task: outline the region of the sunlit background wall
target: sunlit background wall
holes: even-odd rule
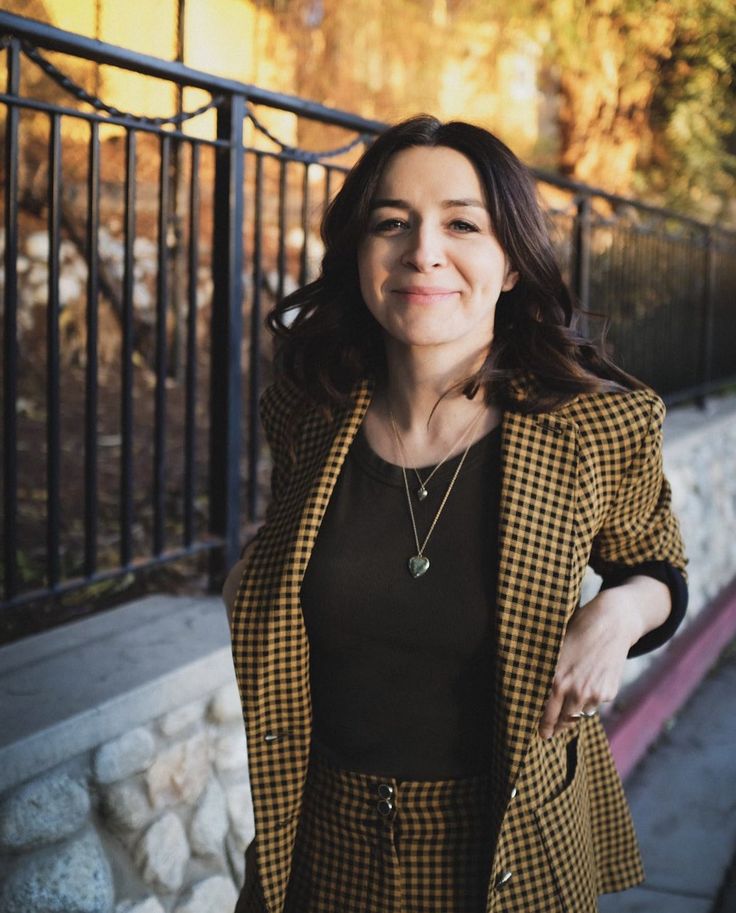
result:
[[[530,163],[624,194],[685,210],[703,218],[736,223],[736,88],[736,7],[731,0],[524,0],[511,4],[489,0],[191,0],[10,0],[5,8],[84,35],[277,91],[294,94],[388,122],[420,110],[475,121],[495,131]],[[203,94],[189,89],[179,101],[170,87],[124,71],[92,67],[83,77],[111,103],[133,111],[172,113],[178,103],[189,109],[202,102]],[[318,148],[325,145],[318,126],[298,123],[292,115],[271,113],[269,123],[283,139]],[[196,130],[211,130],[211,121],[199,119]]]

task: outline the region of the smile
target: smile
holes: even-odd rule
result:
[[[394,289],[394,293],[405,299],[418,302],[421,301],[433,302],[460,293],[456,290],[448,288],[408,286],[402,288]]]

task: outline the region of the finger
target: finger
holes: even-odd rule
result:
[[[578,720],[565,720],[561,718],[556,725],[554,731],[555,736],[561,733],[566,732],[572,730],[576,728],[578,724]]]
[[[564,702],[564,695],[557,683],[553,683],[552,691],[545,707],[539,726],[539,733],[541,737],[547,739],[551,738],[554,733],[555,727],[559,719],[561,710]]]
[[[582,692],[578,688],[570,687],[565,696],[565,699],[560,710],[560,714],[561,718],[567,721],[576,721],[579,717],[580,710],[590,702]]]
[[[560,722],[554,733],[556,734],[561,731],[572,729],[584,720],[592,718],[598,715],[598,708],[590,710],[586,709],[579,711],[561,717]]]
[[[567,714],[561,713],[554,726],[553,735],[557,735],[562,732],[569,731],[577,727],[586,717],[581,712],[575,712],[577,713]],[[597,712],[590,715],[593,716],[597,715]]]

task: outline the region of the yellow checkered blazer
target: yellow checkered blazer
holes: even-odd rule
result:
[[[573,729],[545,742],[536,732],[568,620],[579,603],[581,582],[587,565],[604,574],[608,565],[667,559],[685,573],[686,563],[678,524],[670,509],[670,487],[662,471],[661,431],[665,408],[659,396],[648,390],[582,394],[553,412],[526,415],[507,410],[502,417],[502,476],[499,523],[499,571],[497,591],[497,679],[492,714],[493,726],[496,846],[487,902],[488,913],[595,913],[598,893],[619,890],[643,880],[643,873],[630,815],[599,718],[583,720]],[[246,883],[239,908],[251,913],[282,913],[299,817],[311,738],[309,647],[300,606],[300,586],[320,524],[344,459],[371,399],[372,387],[368,381],[356,385],[351,403],[330,421],[307,405],[301,393],[281,382],[266,389],[261,400],[261,416],[273,457],[272,498],[243,573],[233,613],[233,656],[245,717],[256,836],[246,853]],[[287,430],[293,433],[295,461],[286,453]],[[530,381],[519,380],[516,393],[523,397]]]

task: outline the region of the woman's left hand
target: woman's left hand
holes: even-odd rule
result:
[[[667,616],[670,601],[668,588],[658,581],[637,575],[622,585],[601,591],[590,601],[576,610],[570,621],[562,643],[551,692],[542,715],[539,727],[540,736],[547,739],[576,725],[579,719],[571,715],[596,710],[600,704],[614,700],[620,688],[624,666],[629,649],[648,629],[662,623]]]

